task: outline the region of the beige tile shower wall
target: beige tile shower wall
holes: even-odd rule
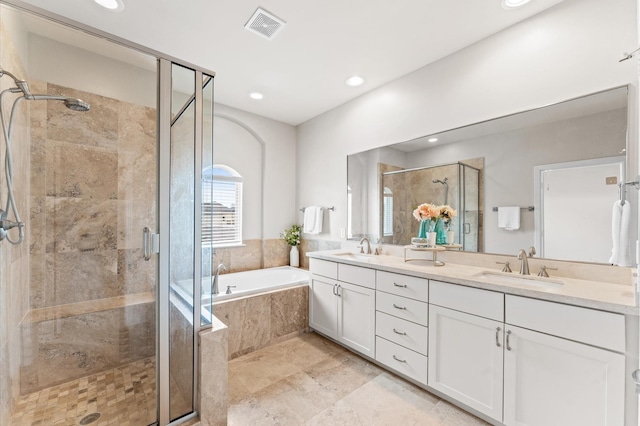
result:
[[[19,394],[19,370],[21,357],[20,332],[19,323],[28,308],[29,247],[28,226],[25,241],[20,245],[12,245],[5,241],[0,242],[0,424],[8,424],[11,411]],[[12,150],[14,166],[13,182],[16,202],[22,221],[28,222],[29,202],[29,155],[29,129],[27,125],[29,118],[28,108],[24,102],[15,115]],[[11,22],[12,16],[3,10],[0,14],[0,63],[3,68],[15,74],[20,78],[28,78],[22,59],[25,55],[18,51],[20,46],[27,36],[16,22]],[[3,170],[0,180],[0,191],[2,203],[6,202],[6,181]],[[14,86],[10,77],[0,78],[0,91]],[[0,135],[0,140],[3,148],[0,153],[0,163],[5,164],[4,137]],[[9,99],[13,100],[16,96],[10,95],[5,101],[5,105],[10,105]],[[17,239],[17,233],[15,229],[11,233],[12,239]]]
[[[30,280],[30,309],[45,309],[67,304],[141,293],[155,294],[156,259],[143,262],[141,250],[143,225],[155,229],[156,187],[156,113],[154,109],[42,82],[31,82],[33,92],[76,97],[92,104],[89,112],[75,112],[65,108],[62,102],[40,101],[30,103],[32,143],[31,149]],[[63,365],[72,378],[115,367],[123,363],[150,356],[154,354],[155,318],[145,313],[145,324],[141,324],[137,312],[126,308],[113,311],[89,314],[78,318],[53,321],[23,326],[24,350],[30,355],[24,359],[23,393],[59,383],[62,378],[45,373],[48,366]],[[50,334],[50,327],[74,330],[84,323],[85,332],[94,337],[109,340],[115,335],[134,334],[142,350],[133,352],[133,358],[111,356],[110,351],[121,353],[124,349],[121,339],[114,349],[105,344],[86,345],[61,333]],[[99,319],[105,315],[116,315],[123,320],[103,323]],[[66,350],[52,350],[63,344]]]
[[[308,287],[305,285],[269,293],[221,302],[214,304],[214,315],[228,327],[228,346],[229,360],[279,342],[306,329],[308,325]]]

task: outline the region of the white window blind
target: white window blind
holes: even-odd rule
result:
[[[211,243],[224,246],[242,244],[242,177],[230,167],[216,164],[207,174],[207,178],[203,186],[202,243]]]

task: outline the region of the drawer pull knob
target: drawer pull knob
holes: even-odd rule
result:
[[[510,345],[510,338],[511,332],[509,329],[506,333],[506,349],[509,351],[513,350],[512,349],[512,347]]]
[[[406,307],[402,307],[398,306],[394,303],[393,306],[394,308],[402,310],[406,310],[407,309]]]
[[[397,287],[403,288],[407,288],[407,285],[404,285],[398,284],[394,282],[394,286]]]
[[[394,355],[392,355],[394,360],[395,360],[402,363],[406,363],[408,361],[404,360],[398,358]]]
[[[496,333],[495,337],[496,345],[497,347],[501,347],[501,345],[499,341],[499,334],[501,330],[501,328],[499,327],[496,328]]]
[[[393,329],[394,333],[401,335],[405,335],[406,337],[407,333],[406,332],[402,332],[398,331],[394,328]]]

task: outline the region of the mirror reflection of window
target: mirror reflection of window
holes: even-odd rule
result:
[[[215,165],[203,172],[204,179],[211,181],[212,185],[203,187],[203,220],[211,220],[213,224],[203,223],[203,243],[213,243],[217,247],[238,245],[242,244],[242,189],[243,181],[242,176],[231,167],[224,165]]]
[[[390,188],[384,186],[383,195],[383,236],[393,236],[393,194]]]

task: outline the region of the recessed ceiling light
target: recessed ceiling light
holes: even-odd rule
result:
[[[356,75],[349,77],[345,82],[348,86],[353,87],[361,86],[364,82],[365,81],[363,77]]]
[[[124,5],[121,0],[94,0],[97,4],[109,10],[114,11],[120,11],[124,9]]]
[[[511,9],[519,7],[524,5],[528,3],[530,0],[502,0],[502,7],[506,9]]]
[[[429,138],[428,141],[430,143],[434,143],[438,141],[438,138],[436,137],[431,137],[433,138]]]
[[[256,92],[252,92],[249,95],[252,99],[256,100],[260,100],[264,97],[262,93]]]

